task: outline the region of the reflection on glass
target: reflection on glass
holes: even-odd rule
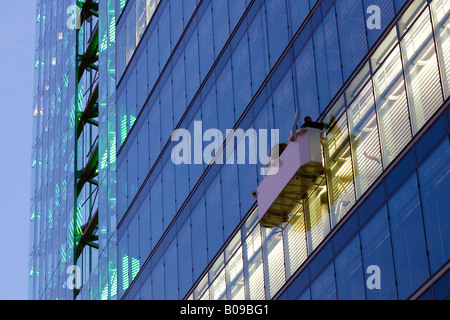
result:
[[[440,67],[441,67],[441,74],[444,88],[445,98],[447,98],[450,94],[450,23],[450,1],[446,0],[434,0],[431,5],[432,12],[435,31],[436,41],[438,50]]]
[[[370,81],[350,107],[348,111],[349,124],[351,136],[351,143],[353,154],[354,169],[356,189],[356,193],[358,198],[362,195],[382,172],[382,162],[380,150],[377,121],[375,110],[375,103],[373,95],[373,91],[372,82]]]
[[[412,125],[414,134],[418,132],[420,129],[439,107],[442,103],[442,98],[436,54],[432,34],[432,30],[429,12],[430,11],[426,10],[407,33],[402,41],[402,50],[404,58],[406,79],[407,79],[408,93],[411,115]]]
[[[326,182],[324,177],[317,177],[314,184],[307,192],[308,198],[304,205],[304,213],[307,239],[308,249],[308,253],[312,253],[322,241],[329,232],[330,230],[330,221],[328,211],[327,192]],[[296,222],[294,215],[293,221]]]
[[[286,281],[285,274],[285,270],[283,240],[283,234],[276,229],[270,229],[264,228],[262,230],[264,245],[265,266],[266,292],[266,299],[271,299],[278,291],[285,282]]]
[[[247,265],[248,273],[248,277],[247,298],[251,300],[260,300],[265,298],[264,280],[263,259],[262,255],[261,232],[258,225],[251,234],[247,238],[244,243],[245,257],[245,264]]]
[[[418,189],[418,183],[415,173],[410,178],[390,200],[388,206],[390,217],[390,225],[395,266],[399,298],[404,300],[409,296],[421,285],[429,278],[429,271],[422,213]]]
[[[399,46],[397,46],[390,55],[375,75],[374,79],[374,83],[379,121],[381,141],[383,156],[383,163],[385,167],[393,160],[411,139],[411,132],[406,97]]]
[[[300,266],[307,258],[307,252],[305,220],[304,216],[303,207],[299,203],[298,208],[293,209],[293,216],[290,222],[286,227],[284,233],[287,249],[286,247],[287,257],[287,276],[290,277]]]
[[[226,267],[227,279],[227,285],[229,292],[229,298],[232,300],[244,300],[245,298],[244,282],[243,267],[243,258],[242,247],[240,247],[233,256],[228,263]]]
[[[334,227],[351,207],[355,203],[355,199],[350,144],[347,126],[347,119],[345,115],[329,130],[324,145],[325,163],[328,186],[328,191],[330,207],[330,212],[332,227]]]
[[[431,270],[432,273],[436,272],[450,257],[450,199],[448,196],[448,190],[450,190],[450,147],[449,140],[446,139],[421,166],[418,171],[421,186],[427,186],[421,188],[422,204],[428,247]]]

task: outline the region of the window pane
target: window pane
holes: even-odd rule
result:
[[[336,0],[336,12],[338,25],[340,45],[342,60],[344,79],[347,79],[359,64],[361,60],[368,51],[363,7],[360,0]]]
[[[247,33],[245,33],[239,44],[237,46],[232,56],[233,72],[234,100],[235,98],[235,119],[239,119],[239,118],[247,106],[251,99],[252,93],[251,86],[249,53],[248,46],[248,40]]]
[[[197,279],[203,271],[207,263],[207,245],[206,226],[205,205],[203,197],[192,212],[191,216],[192,228],[192,241],[193,263],[193,278]]]
[[[335,259],[337,293],[340,300],[360,300],[365,299],[365,285],[364,276],[362,268],[361,254],[359,236],[356,236],[347,246]]]
[[[148,122],[148,118],[145,118],[141,123],[141,127],[139,128],[138,139],[138,170],[139,186],[141,186],[150,171],[149,160],[149,135],[148,128],[149,130]]]
[[[450,146],[447,138],[423,164],[418,170],[421,189],[422,206],[424,215],[425,225],[431,269],[432,273],[436,272],[450,257],[450,203],[448,195],[448,190],[450,190]]]
[[[374,80],[378,116],[379,120],[382,150],[383,154],[383,163],[386,168],[411,139],[411,131],[404,83],[401,64],[400,50],[398,45],[383,64],[375,75]]]
[[[193,283],[192,274],[192,256],[191,237],[192,233],[190,224],[191,220],[187,219],[177,235],[178,241],[178,270],[179,276],[180,298],[183,298],[191,287]]]
[[[150,201],[149,196],[146,196],[138,211],[139,217],[139,244],[140,256],[141,264],[143,264],[149,255],[151,251],[151,240],[150,217]]]
[[[394,5],[393,0],[364,0],[364,6],[365,18],[366,22],[371,20],[369,20],[374,13],[370,11],[368,13],[368,8],[374,5],[379,7],[381,15],[380,17],[381,21],[380,29],[376,28],[372,28],[367,30],[367,34],[369,43],[369,47],[372,47],[378,39],[382,34],[385,29],[391,22],[395,15]],[[365,24],[368,26],[368,23]]]
[[[163,233],[163,227],[162,223],[163,219],[162,198],[161,196],[162,192],[161,182],[161,178],[159,175],[152,187],[150,195],[151,197],[151,227],[152,243],[155,244],[159,241]]]
[[[314,120],[318,118],[319,114],[319,107],[318,100],[316,76],[313,46],[311,39],[305,46],[295,61],[297,88],[299,100],[298,102],[303,115],[305,116],[309,116]]]
[[[428,262],[423,223],[420,205],[420,200],[416,176],[414,174],[388,202],[389,208],[391,232],[395,262],[399,299],[405,299],[417,289],[429,276]]]
[[[285,282],[286,281],[285,272],[284,254],[283,239],[283,234],[275,231],[278,229],[270,229],[264,228],[262,229],[264,250],[265,256],[266,268],[265,272],[266,276],[266,299],[271,299],[278,291]]]
[[[200,21],[198,30],[199,34],[199,47],[201,48],[200,53],[200,65],[201,81],[205,78],[214,62],[215,58],[214,54],[213,29],[213,22],[212,18],[211,5],[209,5]]]
[[[366,226],[360,232],[362,248],[362,253],[364,264],[364,270],[367,270],[370,265],[379,266],[381,273],[381,289],[372,289],[366,288],[367,299],[388,300],[392,300],[397,299],[397,294],[395,282],[394,264],[392,254],[391,240],[386,207],[383,207]],[[369,275],[366,275],[366,280]]]
[[[217,57],[223,47],[229,36],[230,30],[229,32],[228,7],[228,0],[212,0],[213,12],[214,41],[215,51],[215,57]]]
[[[334,275],[335,271],[334,270],[334,265],[332,262],[314,281],[311,285],[311,296],[312,300],[337,300],[336,291],[335,277]]]
[[[418,132],[423,125],[429,120],[434,113],[441,105],[443,101],[440,84],[439,74],[430,18],[428,9],[419,18],[405,36],[402,42],[402,49],[405,65],[405,71],[408,88],[408,95],[410,106],[413,129],[414,134]]]
[[[344,114],[341,118],[328,133],[324,147],[326,168],[327,168],[327,174],[328,192],[330,204],[331,226],[334,227],[351,207],[355,201],[350,143],[349,139],[346,116]]]
[[[379,140],[377,120],[375,110],[375,103],[373,95],[373,91],[372,82],[370,81],[358,96],[355,101],[350,107],[348,113],[351,137],[351,143],[353,154],[356,190],[356,194],[358,198],[365,192],[382,172],[381,150]]]
[[[244,282],[243,269],[243,258],[242,247],[239,247],[237,251],[227,264],[226,269],[228,293],[230,300],[244,300],[245,298]]]
[[[343,84],[340,54],[335,13],[333,6],[330,11],[324,19],[322,24],[318,26],[316,31],[313,36],[315,57],[315,66],[317,69],[318,92],[319,96],[320,108],[322,112]]]
[[[176,300],[179,298],[178,293],[178,276],[177,271],[178,267],[177,250],[177,242],[175,238],[165,251],[164,257],[165,279],[164,285],[166,289],[165,294],[165,299],[170,300]]]
[[[269,56],[267,38],[267,28],[264,10],[261,9],[256,15],[248,30],[249,38],[249,46],[251,66],[251,74],[253,94],[255,94],[259,88],[269,72]],[[263,3],[262,8],[265,7]]]
[[[163,191],[162,195],[163,207],[163,215],[164,229],[166,229],[172,221],[176,213],[175,192],[175,170],[174,165],[172,161],[168,161],[162,171],[162,177]]]
[[[223,226],[222,207],[221,190],[221,186],[220,175],[217,175],[213,182],[211,183],[206,192],[206,211],[207,217],[206,217],[208,240],[208,259],[212,260],[217,253],[221,247],[223,243]]]
[[[266,10],[268,30],[269,40],[270,64],[273,67],[281,55],[289,40],[286,9],[286,4],[284,0],[273,0],[266,2],[267,6]]]
[[[307,199],[304,205],[304,215],[308,248],[308,252],[310,253],[315,250],[329,232],[330,230],[330,219],[328,207],[325,177],[319,177],[315,179],[313,186],[308,189],[306,195],[307,195]],[[299,215],[298,219],[304,218]],[[297,215],[301,214],[300,211]]]
[[[248,236],[243,245],[244,251],[244,262],[247,267],[248,273],[248,278],[247,299],[254,300],[260,300],[264,299],[265,295],[264,284],[264,275],[262,254],[261,235],[259,226],[257,226],[252,233]]]

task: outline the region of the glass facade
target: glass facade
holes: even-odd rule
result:
[[[196,300],[291,299],[407,299],[448,263],[450,252],[447,191],[450,153],[448,107],[449,87],[449,36],[450,2],[446,0],[308,0],[188,0],[111,0],[99,2],[99,148],[98,205],[99,209],[97,266],[89,269],[79,299],[192,299]],[[322,140],[323,174],[315,177],[303,200],[291,211],[289,221],[272,229],[260,227],[257,201],[251,194],[265,178],[259,171],[266,164],[238,164],[227,157],[232,148],[238,151],[232,136],[225,135],[228,129],[241,129],[247,132],[278,129],[280,142],[287,142],[297,111],[325,124]],[[173,132],[185,128],[192,136],[192,147],[186,156],[193,164],[175,164],[172,160]],[[370,276],[374,266],[381,270],[381,289],[370,289]],[[48,160],[45,144],[37,150],[37,164],[55,169]],[[198,157],[199,150],[203,156],[213,138],[219,144],[214,157]],[[426,293],[431,297],[440,297],[445,293],[437,283]],[[217,129],[224,136],[205,139],[202,131]],[[35,294],[33,298],[60,297],[44,289],[35,289],[49,295]],[[42,193],[41,198],[54,203],[53,197]],[[33,247],[38,263],[47,263],[39,260],[39,250]],[[371,10],[374,6],[382,11],[379,16]],[[38,212],[41,220],[48,207]],[[48,257],[55,258],[54,249]]]

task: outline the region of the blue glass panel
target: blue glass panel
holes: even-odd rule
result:
[[[161,113],[160,111],[161,119],[161,129],[162,145],[166,144],[172,134],[174,126],[173,123],[173,111],[172,88],[172,84],[169,78],[166,82],[160,94],[160,103]]]
[[[213,182],[208,186],[206,193],[206,218],[207,228],[208,250],[208,260],[211,261],[221,247],[224,241],[223,236],[223,226],[222,207],[221,188],[220,175],[217,175]]]
[[[232,56],[233,72],[234,100],[235,98],[235,119],[239,119],[239,118],[247,106],[251,99],[252,93],[251,81],[250,74],[250,67],[248,43],[247,33],[246,33],[236,48]]]
[[[318,118],[319,114],[319,108],[317,88],[316,77],[316,72],[314,62],[314,53],[312,39],[305,46],[295,61],[296,75],[296,84],[298,95],[298,103],[303,117],[309,116],[314,120]]]
[[[310,263],[310,268],[311,278],[315,278],[319,273],[333,258],[334,254],[333,253],[333,249],[331,243],[332,242],[328,242],[317,254],[314,258]]]
[[[450,296],[450,273],[448,270],[445,275],[440,278],[434,285],[433,287],[434,297],[435,300],[448,300]]]
[[[336,0],[336,11],[339,34],[339,38],[343,69],[344,79],[346,80],[360,63],[362,59],[368,51],[364,17],[362,3],[360,0]]]
[[[265,79],[270,70],[269,63],[269,56],[267,38],[267,28],[264,9],[265,5],[263,4],[261,9],[256,15],[248,29],[249,41],[249,48],[251,65],[251,71],[252,89],[254,95]]]
[[[217,80],[217,101],[218,111],[219,125],[218,129],[222,132],[226,132],[226,129],[232,129],[234,126],[234,112],[233,93],[232,89],[233,87],[232,82],[231,63],[231,59],[224,68],[219,76]]]
[[[315,55],[315,65],[317,74],[318,90],[320,106],[322,112],[343,84],[339,46],[336,22],[334,6],[324,19],[322,24],[318,27],[313,36]]]
[[[338,231],[333,237],[332,240],[333,244],[334,252],[339,252],[349,241],[355,234],[358,230],[358,222],[357,215],[353,214]]]
[[[386,181],[386,189],[388,194],[392,194],[392,193],[404,180],[411,172],[415,167],[414,154],[411,150],[393,169],[389,174],[385,181]]]
[[[436,272],[450,257],[450,199],[447,194],[450,189],[450,145],[448,139],[445,140],[422,165],[418,171],[420,185],[422,204],[429,255],[431,269],[431,273]]]
[[[175,238],[165,251],[164,260],[164,268],[165,280],[164,284],[166,289],[165,292],[165,299],[170,300],[176,300],[179,298],[178,293],[178,275],[177,271],[178,267],[177,250],[177,242]]]
[[[309,11],[309,6],[307,1],[289,0],[287,1],[289,16],[289,24],[291,32],[291,33],[290,37],[294,37],[293,36],[297,31],[304,21],[304,20],[307,16],[310,10]]]
[[[199,23],[198,31],[199,33],[199,47],[202,49],[199,51],[200,55],[200,69],[201,81],[205,78],[214,62],[215,57],[214,52],[213,22],[211,9],[211,5],[208,5],[208,7],[205,11]]]
[[[153,300],[164,300],[165,298],[165,290],[164,278],[165,280],[164,273],[164,260],[165,259],[161,258],[154,268],[152,274],[153,283],[152,284]]]
[[[173,93],[174,115],[174,124],[176,125],[180,120],[186,109],[186,85],[185,68],[185,64],[184,57],[181,55],[173,69],[172,77],[173,85]]]
[[[200,84],[200,72],[199,57],[198,36],[197,32],[194,32],[188,42],[186,46],[185,52],[186,64],[186,92],[188,104],[191,101],[198,89]]]
[[[373,46],[378,38],[382,35],[383,31],[388,27],[395,15],[394,6],[393,0],[364,0],[364,6],[365,18],[366,22],[372,22],[372,19],[379,19],[376,15],[379,12],[376,12],[369,10],[370,6],[378,6],[380,15],[379,17],[381,23],[379,26],[377,25],[373,28],[368,27],[369,23],[366,23],[367,31],[367,36],[369,44],[369,48]]]
[[[171,222],[176,213],[175,194],[175,171],[174,164],[170,161],[166,163],[166,164],[162,172],[162,179],[163,191],[162,195],[163,203],[163,218],[164,216],[163,223],[165,230]]]
[[[444,116],[441,116],[432,126],[420,139],[415,146],[415,151],[418,164],[423,160],[426,155],[431,151],[442,138],[446,134],[447,130]]]
[[[138,212],[139,216],[139,245],[141,265],[144,263],[151,251],[151,240],[150,217],[150,200],[147,195],[139,208]]]
[[[171,45],[170,40],[171,42],[170,31],[170,24],[169,5],[166,5],[163,12],[161,14],[158,25],[159,50],[160,64],[161,62],[162,67],[165,65],[170,55],[171,49]],[[190,3],[191,1],[186,2]]]
[[[389,226],[386,207],[383,207],[361,231],[360,235],[361,239],[363,260],[364,262],[364,270],[368,270],[368,266],[378,266],[381,272],[380,282],[380,289],[370,289],[366,286],[367,299],[372,300],[390,300],[397,299],[397,294],[395,282],[394,264],[393,260]],[[366,280],[370,275],[371,274],[366,274]]]
[[[193,278],[197,279],[203,271],[207,263],[207,243],[206,224],[205,205],[203,197],[192,212],[191,216],[192,230],[192,241],[193,263]]]
[[[363,226],[377,209],[378,209],[385,200],[385,191],[384,180],[369,196],[361,205],[358,210],[359,220],[360,226]]]
[[[149,114],[149,145],[150,167],[152,167],[157,159],[161,151],[161,136],[160,113],[160,109],[158,103],[150,109]]]
[[[291,70],[289,70],[283,78],[278,86],[275,90],[273,94],[274,113],[275,121],[275,129],[279,130],[280,141],[286,141],[290,135],[290,131],[293,124],[293,120],[295,115],[294,100],[294,96],[292,76]]]
[[[413,175],[399,190],[391,199],[388,203],[390,216],[390,222],[395,263],[398,288],[399,299],[405,299],[417,289],[429,276],[429,272],[427,254],[422,216],[420,206],[420,199],[416,175]]]
[[[228,38],[230,33],[229,29],[228,8],[228,0],[212,0],[213,14],[214,39],[215,53],[215,57],[217,57],[224,45]]]
[[[223,218],[224,230],[224,234],[225,238],[228,238],[240,222],[240,205],[237,169],[237,165],[224,165],[221,170],[220,174],[222,178],[222,199],[225,199],[222,202],[224,215]]]
[[[312,300],[337,300],[336,292],[336,288],[334,272],[334,265],[332,262],[314,281],[311,285],[311,296]]]
[[[266,12],[269,40],[270,63],[271,67],[273,67],[281,55],[284,49],[289,42],[288,27],[286,8],[285,0],[272,0],[267,2]]]
[[[162,197],[162,193],[161,178],[159,175],[152,187],[150,195],[151,211],[151,227],[152,245],[156,245],[160,239],[163,233],[163,218]]]
[[[286,291],[288,294],[288,298],[291,300],[296,299],[299,295],[309,284],[310,283],[309,268],[305,268],[295,279],[290,285]],[[310,298],[310,294],[309,292],[309,296],[308,301]]]
[[[138,165],[137,144],[135,140],[132,141],[129,141],[130,147],[126,155],[127,155],[128,181],[127,179],[128,185],[127,191],[128,193],[128,206],[134,198],[138,190]]]
[[[296,299],[299,300],[311,300],[311,290],[312,289],[308,288]]]
[[[178,242],[178,270],[179,278],[180,298],[183,298],[187,291],[191,288],[193,280],[192,275],[192,266],[193,268],[192,255],[191,233],[190,218],[184,224],[177,234]]]
[[[183,3],[187,1],[179,0],[170,0],[170,13],[171,19],[170,17],[171,25],[171,36],[172,42],[177,42],[183,31]],[[194,1],[190,1],[188,2],[192,2]]]
[[[150,170],[149,159],[149,132],[148,119],[146,116],[145,119],[140,122],[141,126],[138,133],[138,171],[139,187],[143,183],[147,176]]]
[[[236,26],[238,22],[245,10],[246,6],[245,2],[243,1],[239,1],[229,0],[228,3],[229,11],[229,15],[231,27],[232,31]]]
[[[365,299],[365,289],[364,291],[365,284],[362,266],[360,244],[359,236],[356,236],[347,246],[335,259],[336,281],[338,298],[341,300],[360,300]]]

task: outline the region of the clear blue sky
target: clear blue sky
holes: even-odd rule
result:
[[[33,71],[36,0],[16,0],[10,1],[2,0],[0,14],[0,108],[1,112],[0,121],[0,267],[0,300],[11,299],[27,299],[28,247],[30,195],[31,139],[31,129],[33,94]]]

